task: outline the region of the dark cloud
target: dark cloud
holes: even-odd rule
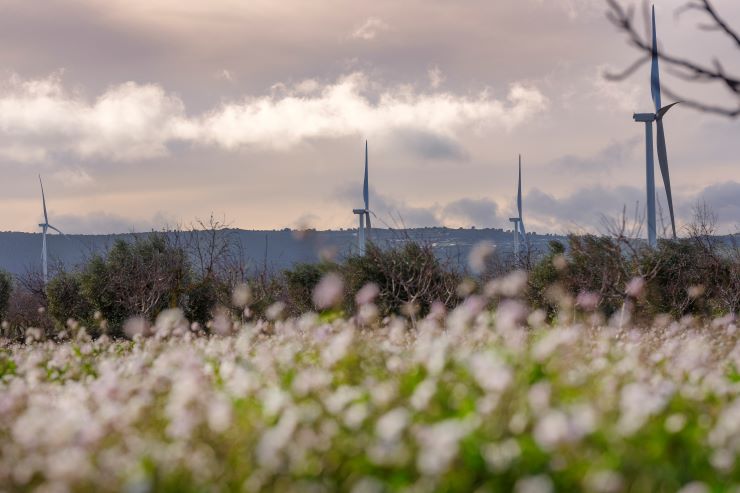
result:
[[[586,173],[596,174],[608,172],[615,168],[623,166],[634,161],[639,147],[643,140],[639,137],[634,137],[623,141],[616,141],[611,143],[594,154],[586,156],[571,154],[566,155],[551,161],[550,165],[559,170]]]
[[[465,198],[449,203],[443,208],[442,213],[445,218],[451,218],[472,225],[479,227],[501,226],[503,221],[499,214],[498,207],[496,203],[489,199],[471,199]]]
[[[557,224],[575,231],[586,230],[604,232],[604,220],[619,218],[624,210],[629,218],[637,217],[641,221],[644,216],[645,193],[643,189],[625,186],[610,188],[598,187],[582,188],[567,196],[557,197],[535,189],[525,196],[525,222],[527,215],[557,231]],[[731,181],[708,186],[696,194],[674,193],[674,204],[678,229],[692,220],[694,208],[698,203],[703,202],[716,214],[720,231],[730,232],[736,231],[740,222],[740,183]],[[658,208],[659,224],[664,223],[667,227],[670,221],[664,190],[658,187],[657,192]]]
[[[696,197],[695,204],[698,200],[705,202],[717,216],[718,224],[730,231],[738,232],[740,229],[740,183],[733,181],[711,185],[703,189]]]
[[[468,161],[470,156],[461,143],[450,137],[414,129],[403,129],[393,133],[391,140],[391,146],[395,148],[412,154],[426,160],[457,161]]]
[[[625,186],[612,188],[596,187],[577,189],[574,193],[564,197],[556,197],[535,188],[524,197],[524,217],[526,225],[528,217],[533,217],[538,223],[555,230],[559,224],[563,226],[559,230],[567,229],[577,231],[583,229],[595,230],[601,228],[604,217],[616,217],[626,208],[628,214],[633,212],[639,204],[644,204],[643,192],[639,188]]]

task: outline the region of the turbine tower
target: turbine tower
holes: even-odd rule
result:
[[[517,200],[518,217],[514,217],[509,219],[513,224],[514,242],[514,250],[515,260],[518,261],[520,257],[520,234],[522,241],[526,241],[526,233],[522,217],[522,199],[521,176],[521,155],[519,155],[518,185]]]
[[[366,237],[368,237],[371,226],[369,203],[368,165],[368,145],[366,140],[365,145],[365,164],[363,189],[364,209],[353,209],[353,213],[359,216],[358,241],[358,252],[360,256],[364,256],[366,251]]]
[[[651,78],[651,93],[655,108],[655,113],[638,113],[633,115],[633,119],[637,122],[645,123],[646,147],[646,170],[648,243],[651,247],[655,247],[657,243],[656,234],[656,211],[653,143],[653,122],[656,122],[657,134],[657,151],[659,164],[667,198],[672,228],[673,238],[676,239],[676,231],[668,165],[663,119],[665,115],[677,102],[661,107],[661,93],[659,73],[659,61],[656,30],[655,9],[653,4],[652,13],[652,55]]]
[[[48,281],[47,245],[47,233],[49,228],[61,234],[63,234],[60,230],[49,223],[42,180],[39,174],[39,180],[41,188],[44,219],[44,223],[39,224],[39,227],[42,228],[42,252],[41,256],[42,258],[43,280],[45,286]]]

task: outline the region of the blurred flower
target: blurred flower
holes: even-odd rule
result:
[[[688,483],[681,488],[677,493],[710,493],[710,489],[705,483],[697,481],[692,482]]]
[[[587,490],[597,493],[618,493],[622,491],[624,487],[624,481],[622,477],[618,472],[609,470],[597,470],[599,471],[589,472],[585,477],[583,483]]]
[[[139,316],[135,316],[128,319],[124,322],[123,327],[123,331],[126,336],[132,339],[138,335],[143,336],[147,336],[149,333],[149,322],[143,317]]]
[[[587,311],[592,311],[596,310],[599,304],[600,300],[600,296],[598,293],[594,292],[581,291],[576,298],[576,305]]]
[[[409,413],[406,409],[399,407],[388,412],[379,418],[375,427],[375,434],[382,440],[388,442],[397,440],[407,425],[409,420]]]
[[[688,296],[692,299],[696,299],[702,296],[706,290],[705,286],[701,285],[693,285],[688,288],[687,291]]]
[[[516,481],[514,488],[514,493],[551,493],[555,490],[551,479],[547,475],[541,474],[542,475],[531,476],[522,478]]]
[[[315,306],[320,310],[328,309],[336,306],[341,302],[344,292],[344,282],[341,276],[336,273],[332,272],[323,276],[313,291],[313,301]]]
[[[376,297],[379,295],[380,291],[378,285],[372,282],[366,284],[356,293],[355,298],[356,304],[360,306],[373,303]]]
[[[481,450],[481,454],[492,471],[496,473],[500,473],[506,471],[510,466],[521,454],[521,449],[515,439],[509,438],[500,443],[493,443],[483,446]]]
[[[625,289],[625,293],[629,296],[633,298],[639,298],[643,295],[646,283],[644,278],[640,277],[633,277],[627,284]]]
[[[266,319],[273,321],[281,319],[283,315],[285,308],[285,303],[279,301],[270,305],[265,312]]]
[[[247,307],[250,303],[252,299],[252,293],[250,288],[247,284],[243,283],[235,287],[232,293],[232,302],[236,307],[243,308]]]
[[[472,272],[477,275],[481,274],[485,271],[487,260],[495,253],[495,245],[489,241],[482,241],[475,244],[471,250],[468,259],[468,264]]]

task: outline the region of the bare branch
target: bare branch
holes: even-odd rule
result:
[[[719,60],[715,58],[708,64],[702,63],[672,55],[660,50],[658,54],[660,60],[666,63],[671,74],[685,81],[719,83],[738,100],[738,108],[713,105],[685,98],[678,98],[688,106],[698,110],[734,118],[740,115],[740,77],[728,74]],[[607,18],[620,30],[627,34],[629,43],[645,54],[621,72],[606,74],[609,80],[622,80],[630,76],[640,67],[649,60],[652,53],[652,43],[650,34],[640,35],[634,23],[634,10],[631,6],[625,9],[618,0],[606,0],[610,9],[607,13]],[[719,14],[708,0],[692,0],[677,10],[676,16],[688,11],[699,11],[708,15],[712,23],[708,25],[701,25],[699,29],[723,32],[740,48],[740,37]],[[646,17],[645,24],[647,28],[649,21]]]

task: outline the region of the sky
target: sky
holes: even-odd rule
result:
[[[524,219],[528,232],[604,232],[604,219],[641,213],[645,197],[644,127],[632,121],[632,113],[652,110],[647,65],[623,82],[607,81],[602,74],[628,66],[638,55],[606,18],[604,0],[280,0],[106,0],[0,0],[0,167],[2,171],[0,230],[36,231],[43,216],[37,175],[43,175],[51,223],[69,234],[143,231],[188,224],[212,215],[235,228],[256,229],[355,227],[353,208],[362,206],[363,146],[369,140],[371,204],[378,226],[510,227],[507,219],[515,214],[517,155],[523,154]],[[702,199],[716,212],[720,232],[740,230],[740,121],[699,113],[679,105],[665,119],[670,168],[679,232],[691,219],[693,206]],[[728,70],[740,71],[738,50],[719,34],[696,29],[703,20],[698,13],[674,15],[683,0],[657,0],[658,31],[663,49],[703,61],[720,58]],[[684,85],[663,70],[664,84],[708,101],[730,102],[716,85]],[[716,0],[715,7],[740,28],[740,2]],[[665,210],[665,196],[661,189],[657,196]]]

